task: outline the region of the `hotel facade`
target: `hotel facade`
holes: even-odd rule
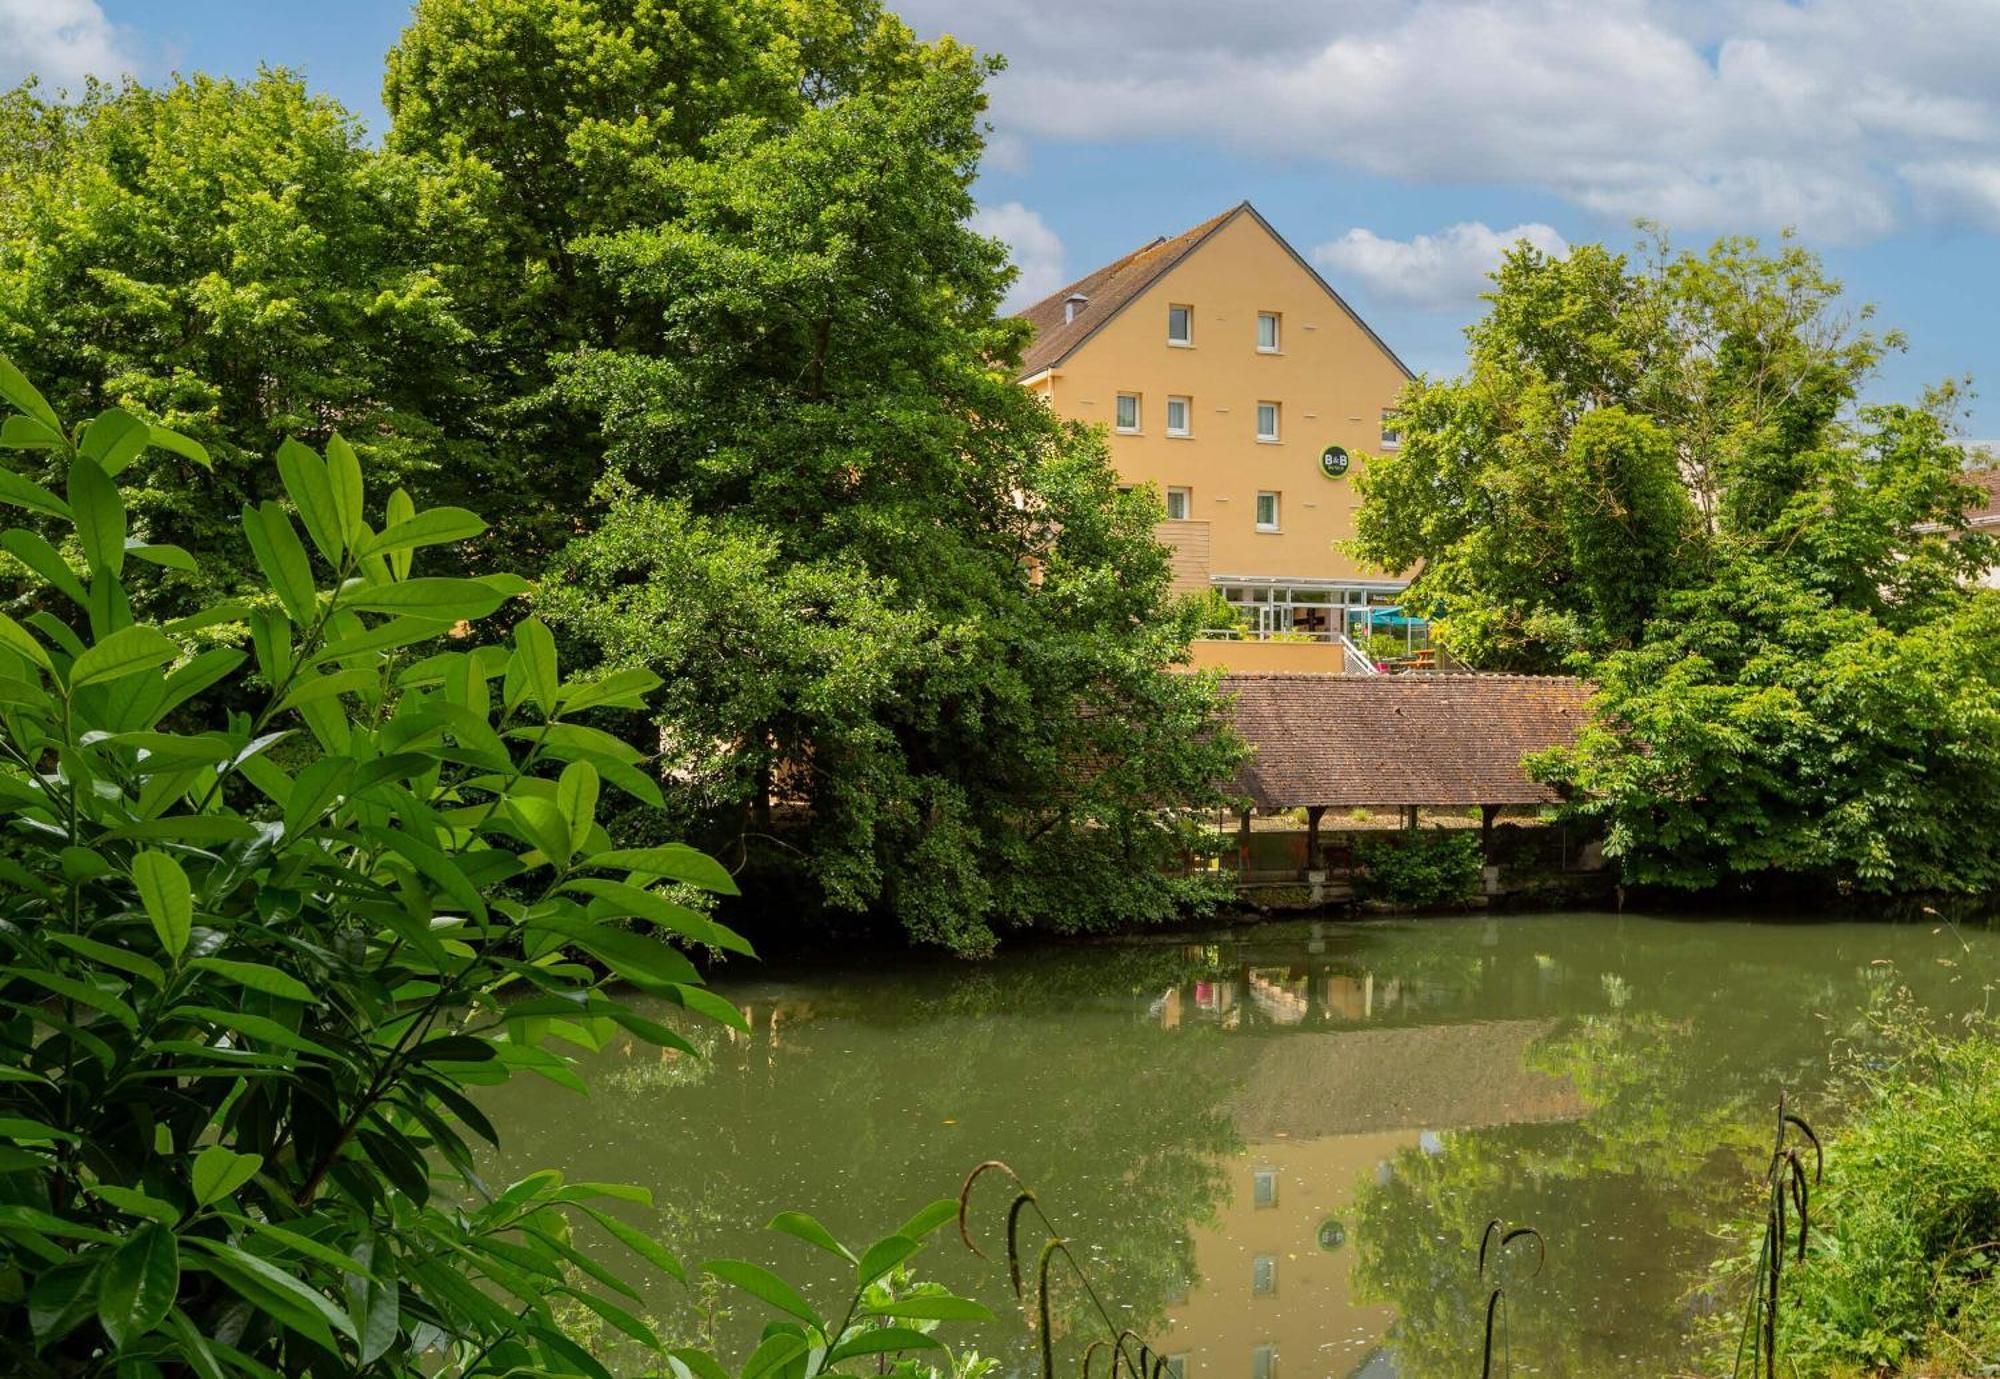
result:
[[[1282,638],[1294,668],[1308,668],[1313,652],[1339,652],[1339,638],[1368,625],[1367,609],[1395,606],[1404,583],[1367,570],[1335,545],[1352,534],[1359,500],[1354,481],[1366,454],[1393,451],[1399,441],[1388,415],[1411,371],[1247,201],[1178,236],[1158,239],[1072,283],[1021,313],[1035,328],[1019,379],[1065,418],[1104,426],[1122,483],[1152,486],[1161,501],[1160,539],[1173,551],[1177,588],[1218,590],[1235,608],[1250,640]],[[1244,669],[1269,669],[1240,642],[1228,656],[1199,658]]]

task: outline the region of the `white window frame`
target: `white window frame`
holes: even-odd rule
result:
[[[1256,348],[1258,353],[1273,354],[1282,353],[1282,312],[1259,311],[1257,315],[1257,333]],[[1265,321],[1271,322],[1271,343],[1267,345],[1262,341]]]
[[[1260,532],[1278,532],[1282,530],[1281,491],[1260,491],[1256,496],[1254,513],[1256,530]],[[1266,497],[1270,499],[1271,520],[1267,523],[1263,519],[1264,501]]]
[[[1256,417],[1257,439],[1260,443],[1276,443],[1280,440],[1282,421],[1281,404],[1275,401],[1263,400],[1256,403]],[[1267,431],[1264,426],[1264,416],[1266,408],[1270,409],[1271,421],[1271,428]]]
[[[1191,436],[1192,398],[1186,395],[1171,395],[1166,400],[1166,432],[1168,436],[1183,438]],[[1181,422],[1178,427],[1173,423],[1177,403],[1181,414]]]
[[[1192,488],[1181,486],[1171,486],[1166,489],[1165,498],[1167,520],[1182,521],[1191,520],[1192,506]],[[1174,511],[1176,497],[1180,500],[1181,511],[1177,516]]]
[[[1192,347],[1192,306],[1184,303],[1168,303],[1167,342],[1170,346],[1184,348]],[[1178,338],[1173,334],[1175,312],[1183,313],[1184,334]]]
[[[1143,394],[1135,392],[1120,392],[1115,395],[1114,404],[1114,430],[1119,434],[1143,434]],[[1127,399],[1131,399],[1133,420],[1130,426],[1123,424],[1120,415],[1123,404]]]
[[[1394,450],[1400,448],[1402,437],[1400,425],[1392,423],[1392,418],[1395,414],[1393,408],[1384,408],[1381,414],[1380,446],[1384,450]]]

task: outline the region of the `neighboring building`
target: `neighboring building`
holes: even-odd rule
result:
[[[1161,238],[1071,284],[1021,313],[1036,328],[1019,378],[1064,417],[1105,426],[1121,480],[1155,486],[1162,499],[1161,539],[1175,551],[1178,588],[1218,588],[1238,607],[1254,634],[1308,633],[1330,641],[1361,621],[1358,610],[1396,605],[1403,583],[1370,573],[1334,546],[1353,534],[1359,455],[1395,449],[1397,438],[1386,417],[1411,373],[1388,347],[1282,237],[1246,202],[1172,239]]]
[[[2000,536],[2000,468],[1989,467],[1966,473],[1964,477],[1965,481],[1979,487],[1985,496],[1983,504],[1967,509],[1966,518],[1970,529],[1994,536]],[[1986,569],[1980,582],[1989,587],[2000,588],[2000,567]],[[1983,455],[1991,455],[1993,446],[1983,444],[1980,448]]]

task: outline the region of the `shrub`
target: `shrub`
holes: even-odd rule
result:
[[[1422,906],[1464,903],[1480,894],[1484,861],[1480,840],[1474,833],[1439,831],[1389,834],[1360,841],[1355,852],[1361,873],[1359,889],[1363,898],[1399,905]]]
[[[1988,1019],[1955,1036],[1938,1033],[1905,1005],[1876,1020],[1874,1042],[1848,1058],[1844,1094],[1852,1116],[1826,1147],[1824,1184],[1812,1194],[1808,1255],[1783,1273],[1777,1353],[1794,1372],[1813,1375],[1973,1372],[2000,1351],[2000,1053],[2000,1027]],[[1740,1292],[1762,1234],[1762,1221],[1741,1231],[1748,1245],[1718,1269],[1718,1283]]]
[[[268,591],[170,624],[134,621],[120,578],[128,560],[186,568],[195,557],[133,536],[117,476],[150,446],[202,465],[202,448],[114,409],[73,433],[2,356],[0,445],[52,452],[64,497],[0,468],[0,500],[36,515],[57,541],[17,527],[0,539],[39,579],[24,622],[0,614],[0,793],[6,808],[0,891],[0,1371],[17,1375],[606,1374],[563,1324],[581,1308],[656,1355],[662,1343],[627,1307],[639,1294],[585,1250],[584,1225],[676,1277],[681,1263],[626,1219],[645,1193],[538,1172],[498,1191],[484,1184],[472,1141],[498,1141],[472,1090],[524,1071],[584,1089],[554,1040],[596,1049],[620,1029],[668,1048],[693,1048],[607,987],[613,978],[709,1020],[741,1022],[670,942],[747,952],[734,932],[655,889],[660,882],[733,890],[718,864],[681,845],[619,849],[596,819],[605,784],[658,807],[660,793],[629,746],[576,720],[595,706],[637,707],[656,681],[647,671],[563,680],[550,633],[531,616],[505,645],[475,645],[465,628],[526,588],[521,580],[416,577],[414,552],[479,532],[480,520],[457,508],[417,512],[399,491],[370,526],[359,461],[336,437],[324,456],[287,442],[277,465],[308,540],[276,502],[243,511],[242,526]],[[855,1353],[930,1347],[928,1337],[878,1331],[861,1347],[752,1265],[722,1261],[709,1271],[794,1312],[789,1359],[816,1343],[814,1372]],[[856,1266],[863,1291],[914,1250],[947,1202]],[[231,621],[247,622],[256,657],[221,645],[189,657],[178,636]],[[202,693],[233,708],[198,722],[189,706]]]

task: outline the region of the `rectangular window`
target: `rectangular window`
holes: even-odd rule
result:
[[[1191,306],[1175,304],[1168,307],[1168,343],[1176,345],[1191,345]]]
[[[1257,407],[1257,438],[1260,441],[1270,442],[1279,440],[1280,412],[1280,404],[1273,402],[1258,402]]]
[[[1279,493],[1266,491],[1258,493],[1256,500],[1256,530],[1267,532],[1275,532],[1279,530],[1280,510]],[[1275,1192],[1275,1177],[1273,1177],[1273,1192]]]
[[[1191,399],[1183,396],[1167,398],[1166,430],[1168,435],[1184,437],[1190,435]]]
[[[1186,1353],[1168,1356],[1166,1364],[1167,1379],[1187,1379],[1187,1365],[1188,1357]]]
[[[1275,1346],[1267,1344],[1253,1347],[1251,1366],[1251,1379],[1276,1379],[1277,1352]]]
[[[1382,409],[1381,416],[1380,444],[1383,449],[1395,449],[1400,446],[1401,438],[1400,424],[1393,409]]]
[[[1259,312],[1257,319],[1257,348],[1259,352],[1274,353],[1280,352],[1280,317],[1279,313]]]
[[[1169,487],[1166,491],[1166,515],[1169,520],[1182,521],[1189,520],[1191,512],[1191,489],[1184,487]]]
[[[1266,1297],[1275,1296],[1277,1289],[1277,1259],[1275,1255],[1257,1255],[1253,1260],[1252,1297]]]
[[[1253,1173],[1253,1204],[1256,1209],[1274,1208],[1277,1204],[1278,1196],[1277,1170],[1273,1169],[1260,1169]],[[1275,495],[1262,493],[1259,497],[1259,513],[1261,522],[1264,500],[1269,497],[1274,503],[1273,510],[1275,514]]]
[[[1140,396],[1132,393],[1119,393],[1116,399],[1116,430],[1126,433],[1137,433],[1140,429]]]

